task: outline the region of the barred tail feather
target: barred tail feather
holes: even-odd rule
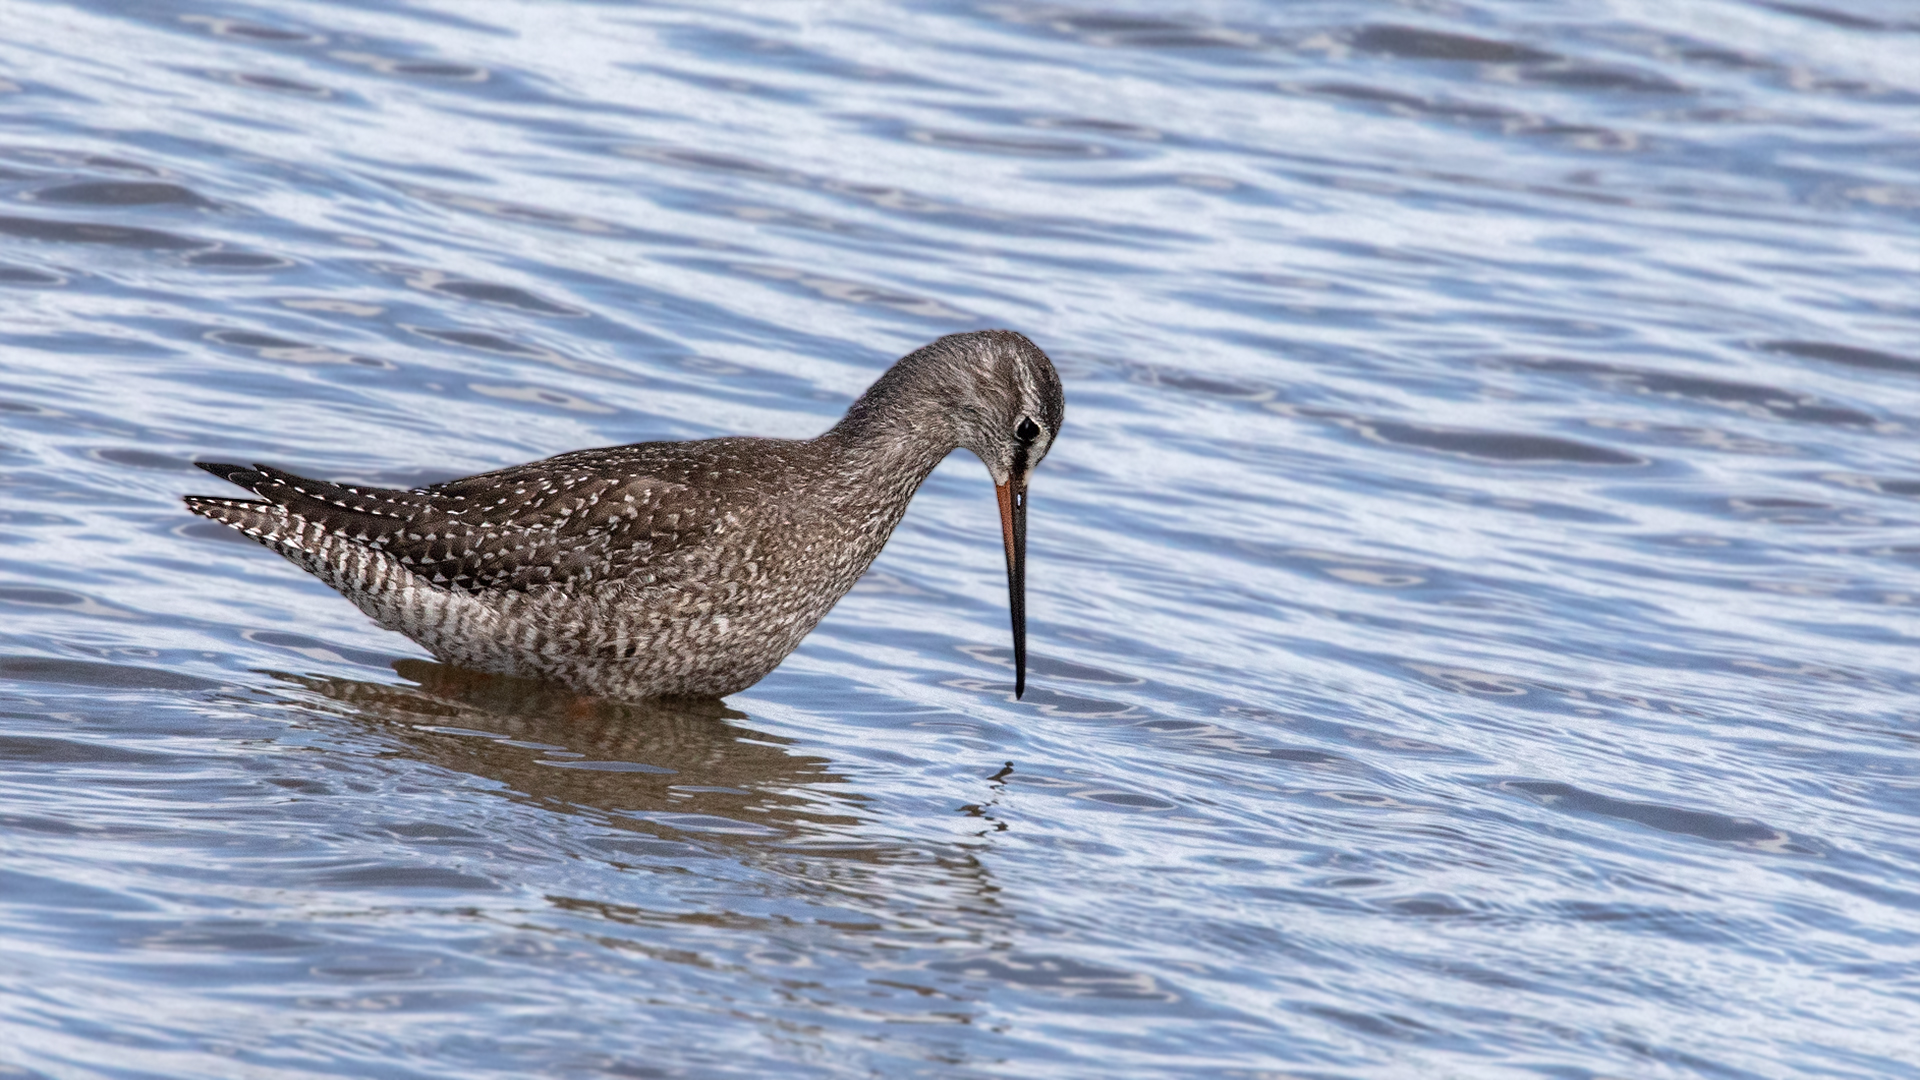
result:
[[[386,552],[359,544],[284,507],[262,501],[187,495],[184,502],[192,512],[232,527],[293,562],[341,593],[381,626],[407,635],[443,659],[487,670],[524,674],[506,645],[492,629],[500,614],[478,598],[430,583]]]
[[[288,545],[299,551],[297,536],[300,524],[285,509],[263,501],[197,496],[185,496],[184,501],[190,511],[233,528],[275,550]]]

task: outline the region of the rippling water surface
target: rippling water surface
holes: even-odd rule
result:
[[[184,4],[16,0],[0,7],[0,1075],[11,1077],[1005,1077],[1920,1076],[1920,142],[1920,14],[1894,0],[1038,5]],[[702,710],[589,701],[442,668],[279,558],[181,509],[180,494],[222,490],[192,460],[266,461],[314,475],[406,486],[604,443],[734,433],[811,436],[896,356],[939,334],[993,324],[1029,332],[1065,374],[1069,424],[1033,491],[1033,689],[1013,701],[997,518],[984,470],[962,454],[937,471],[874,571],[785,665],[753,690]]]

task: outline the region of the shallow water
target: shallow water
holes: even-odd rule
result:
[[[1415,4],[560,6],[443,1],[412,4],[10,2],[0,20],[0,1077],[1007,1076],[1919,1076],[1920,1031],[1920,289],[1920,16],[1892,0]],[[984,470],[961,454],[937,471],[871,575],[773,677],[706,710],[597,703],[442,668],[282,560],[182,510],[179,495],[221,491],[191,460],[266,461],[311,474],[406,486],[604,443],[736,433],[812,435],[896,356],[939,334],[989,324],[1027,331],[1067,379],[1069,422],[1032,495],[1032,688],[1012,701],[998,523]]]

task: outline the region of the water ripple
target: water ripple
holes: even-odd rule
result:
[[[877,8],[254,4],[217,10],[26,0],[0,35],[0,679],[0,1069],[25,1075],[312,1076],[1920,1076],[1913,1054],[1920,876],[1920,541],[1920,369],[1912,12],[1883,0],[1441,6],[946,4]],[[595,444],[733,433],[812,435],[895,357],[938,334],[987,324],[1030,332],[1063,371],[1073,417],[1033,487],[1030,689],[1015,701],[992,492],[964,454],[935,472],[875,569],[775,675],[725,704],[614,704],[429,664],[312,579],[178,505],[212,486],[193,461],[257,460],[342,479],[407,487]]]

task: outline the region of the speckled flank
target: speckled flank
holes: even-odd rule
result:
[[[308,479],[266,466],[201,465],[258,496],[258,501],[187,496],[189,509],[242,531],[329,583],[384,627],[406,634],[442,660],[482,670],[555,679],[581,690],[614,696],[723,695],[749,687],[780,663],[869,567],[902,517],[914,492],[941,459],[962,445],[978,454],[998,481],[1038,463],[1059,431],[1064,407],[1058,378],[1046,356],[1018,333],[989,331],[945,337],[897,362],[825,435],[802,441],[733,437],[691,442],[657,442],[583,451],[413,490],[371,489]],[[1030,418],[1043,430],[1037,442],[1014,434]]]

